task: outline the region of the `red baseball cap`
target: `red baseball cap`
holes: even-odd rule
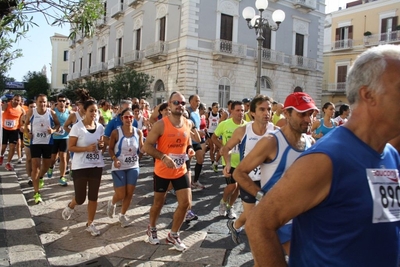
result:
[[[318,110],[313,99],[307,94],[303,92],[297,92],[290,94],[286,99],[284,105],[284,109],[292,108],[298,112],[305,112],[311,110]]]

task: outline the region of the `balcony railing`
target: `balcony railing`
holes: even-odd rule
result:
[[[158,41],[154,43],[147,46],[145,50],[145,57],[153,61],[162,61],[166,59],[168,48],[168,44],[163,41]]]
[[[277,51],[265,48],[263,48],[262,51],[261,57],[263,62],[267,63],[283,65],[284,63],[284,53]]]
[[[124,5],[123,3],[119,3],[115,5],[111,8],[111,17],[117,17],[123,15],[124,9]]]
[[[296,8],[300,8],[311,9],[313,10],[316,9],[316,0],[293,0],[293,2]]]
[[[291,57],[290,55],[290,67],[293,68],[308,70],[316,70],[316,63],[317,63],[315,59],[308,58],[301,56],[296,55],[292,55]]]
[[[123,65],[123,58],[121,57],[115,57],[111,59],[108,62],[108,69],[112,69],[121,68]]]
[[[331,83],[327,84],[326,89],[327,91],[334,92],[345,92],[346,88],[346,82],[340,82],[338,83]]]
[[[396,31],[394,31],[386,33],[370,35],[371,36],[364,36],[364,45],[366,46],[370,46],[383,44],[396,43],[400,43],[400,30]]]
[[[124,57],[124,64],[133,64],[141,62],[143,58],[143,52],[139,50],[134,50],[130,52],[125,54]]]
[[[235,43],[231,42],[233,41],[221,40],[216,40],[214,43],[214,52],[217,52],[226,54],[230,54],[234,56],[243,57],[247,56],[246,55],[246,49],[247,49],[246,45]]]
[[[134,8],[138,5],[144,1],[142,0],[128,0],[128,6],[132,6],[130,7]]]
[[[352,49],[353,47],[353,40],[351,39],[342,39],[344,40],[340,40],[333,42],[332,46],[332,50],[341,50]]]
[[[107,63],[105,62],[101,62],[99,63],[94,65],[90,67],[90,73],[93,74],[94,74],[107,71],[108,70],[107,65]]]

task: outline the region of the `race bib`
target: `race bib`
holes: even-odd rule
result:
[[[218,122],[211,122],[211,126],[217,126],[218,124]]]
[[[176,168],[181,168],[185,163],[186,158],[186,154],[171,154],[170,152],[169,156],[174,162],[176,166]]]
[[[14,120],[7,120],[7,118],[4,122],[5,126],[11,128],[15,127],[16,125],[16,121]]]
[[[123,155],[123,159],[122,164],[126,166],[130,166],[136,164],[138,160],[138,156],[136,155]]]
[[[373,202],[373,216],[372,223],[381,223],[399,221],[400,219],[400,187],[398,169],[367,169],[366,172],[369,185]]]
[[[259,166],[255,168],[249,173],[250,178],[254,181],[256,181],[260,180],[261,176],[261,167]]]
[[[96,164],[100,163],[100,153],[98,152],[85,152],[84,159],[84,163],[87,164]]]
[[[44,132],[39,132],[37,133],[36,133],[34,137],[42,139],[43,137],[43,139],[47,137],[48,133]]]

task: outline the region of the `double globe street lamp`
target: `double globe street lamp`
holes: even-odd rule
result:
[[[256,95],[260,94],[261,88],[261,64],[262,46],[264,39],[263,35],[263,31],[268,28],[273,31],[277,31],[281,22],[285,19],[285,12],[279,9],[274,11],[272,15],[272,19],[275,24],[271,24],[266,18],[263,18],[263,11],[267,9],[268,5],[268,0],[256,0],[255,6],[259,12],[258,16],[255,14],[255,10],[251,7],[247,7],[243,10],[242,15],[247,22],[249,29],[255,29],[256,34],[258,43],[257,47],[258,51],[257,80],[257,84]]]

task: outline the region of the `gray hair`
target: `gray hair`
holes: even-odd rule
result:
[[[346,86],[346,90],[347,98],[351,106],[352,105],[356,105],[359,100],[359,89],[363,86],[367,86],[371,89],[379,93],[383,92],[381,77],[385,70],[387,65],[387,58],[395,58],[400,59],[400,46],[396,45],[381,45],[367,50],[358,56],[351,68],[348,74]]]

